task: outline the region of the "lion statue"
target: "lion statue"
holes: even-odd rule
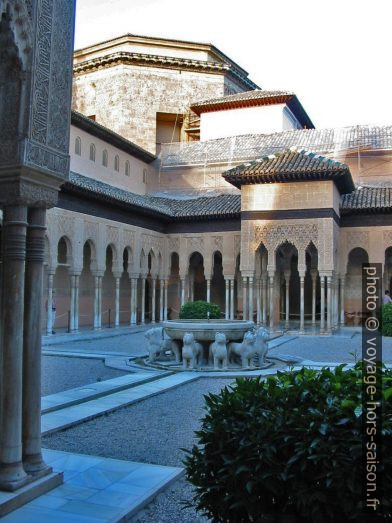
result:
[[[242,342],[230,342],[228,346],[229,356],[229,361],[235,361],[240,359],[242,368],[250,367],[254,367],[254,359],[256,352],[256,334],[251,331],[247,331],[245,334]]]
[[[223,370],[227,370],[228,360],[226,335],[218,331],[215,335],[215,341],[210,344],[209,349],[209,361],[214,363],[214,369],[219,369],[220,361]]]
[[[266,363],[266,358],[268,350],[268,347],[267,343],[269,339],[269,335],[268,330],[261,326],[256,332],[255,354],[258,359],[258,365],[260,366]]]
[[[199,365],[199,361],[202,354],[202,345],[195,341],[193,333],[185,333],[183,339],[182,357],[183,361],[183,368],[186,369],[188,368],[193,369],[198,365]]]
[[[179,347],[177,342],[166,336],[162,327],[156,327],[150,329],[146,331],[144,335],[148,342],[148,350],[149,356],[148,361],[151,363],[155,361],[158,357],[164,356],[166,352],[170,350],[174,354],[176,363],[180,362],[180,352]]]

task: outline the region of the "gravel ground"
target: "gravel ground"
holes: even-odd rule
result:
[[[144,336],[144,332],[137,332],[135,333],[119,335],[107,338],[101,338],[89,340],[71,341],[63,343],[55,344],[49,346],[45,346],[44,349],[49,351],[53,349],[54,350],[84,352],[96,352],[108,353],[113,352],[118,353],[120,352],[130,356],[138,356],[147,354],[147,344]]]
[[[127,373],[112,369],[105,366],[103,361],[97,360],[78,358],[50,356],[42,356],[42,385],[41,390],[43,396],[63,391],[69,389],[117,377]]]
[[[317,361],[350,363],[354,362],[354,357],[351,353],[357,352],[357,359],[361,359],[361,334],[359,333],[352,338],[337,335],[330,337],[323,337],[305,336],[297,338],[273,349],[268,353],[272,356],[275,354],[285,354],[293,356],[297,356],[303,359]],[[383,360],[388,363],[392,363],[392,338],[387,338],[383,337]]]
[[[43,438],[43,447],[72,452],[77,452],[119,459],[173,466],[181,466],[184,455],[180,448],[191,448],[195,440],[193,432],[199,428],[200,419],[204,414],[204,400],[203,395],[212,392],[216,393],[223,387],[230,384],[232,380],[203,378],[195,382],[190,383],[117,411],[106,416],[97,418],[77,426]],[[192,498],[192,489],[184,480],[176,483],[174,487],[165,492],[149,505],[140,516],[140,522],[164,522],[171,523],[200,522],[207,521],[191,509],[183,510],[181,501]]]

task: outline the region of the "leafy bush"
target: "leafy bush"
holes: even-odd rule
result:
[[[195,301],[186,303],[181,307],[179,315],[180,319],[208,319],[208,311],[210,319],[220,319],[221,315],[220,307],[215,304],[203,301]]]
[[[184,460],[188,479],[195,487],[195,506],[214,522],[246,523],[251,522],[310,522],[379,521],[380,517],[362,513],[362,464],[361,361],[352,370],[344,370],[342,364],[333,371],[328,369],[279,372],[263,381],[259,379],[238,379],[233,387],[225,388],[217,395],[205,396],[207,412],[197,433],[198,442]],[[392,520],[392,390],[391,385],[392,371],[383,369],[383,486],[386,499],[382,500],[385,520]]]
[[[380,322],[382,335],[387,336],[392,336],[392,303],[388,303],[390,304],[381,305],[383,306],[378,310],[378,318]]]

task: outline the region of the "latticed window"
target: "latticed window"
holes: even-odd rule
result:
[[[81,156],[81,139],[78,135],[75,140],[75,154]]]
[[[130,176],[130,164],[128,160],[127,160],[125,164],[125,174],[126,176]]]
[[[114,167],[115,171],[119,172],[120,168],[120,160],[118,155],[116,155],[114,161]]]
[[[96,149],[94,143],[90,144],[90,153],[89,157],[91,161],[95,162],[96,156]]]
[[[105,167],[109,166],[108,165],[108,153],[106,149],[104,149],[102,155],[102,165]]]

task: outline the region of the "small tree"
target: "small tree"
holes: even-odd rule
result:
[[[388,303],[383,305],[378,311],[378,317],[380,324],[382,335],[387,336],[392,336],[392,303]]]

